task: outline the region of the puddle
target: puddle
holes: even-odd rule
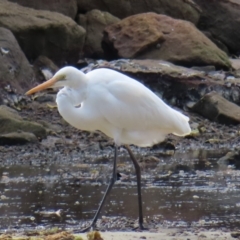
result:
[[[216,163],[216,159],[223,155],[223,152],[209,151],[202,151],[201,152],[176,153],[173,157],[166,158],[154,168],[143,168],[142,174],[143,184],[143,201],[144,215],[149,219],[157,217],[158,223],[167,226],[184,226],[227,227],[231,228],[240,227],[240,172],[232,168],[220,168]],[[74,164],[66,165],[37,165],[23,164],[19,165],[5,166],[0,168],[0,229],[23,229],[41,226],[51,227],[55,226],[67,228],[72,227],[77,228],[81,222],[91,219],[95,212],[106,188],[104,177],[110,176],[111,167],[105,164],[105,168],[98,178],[84,179],[84,174],[79,178],[78,172],[83,172],[88,170],[80,170]],[[137,218],[137,193],[134,176],[126,180],[118,181],[111,193],[101,215],[109,217],[121,216],[133,219]],[[95,165],[90,167],[93,172],[100,167]],[[61,209],[61,217],[54,213]]]

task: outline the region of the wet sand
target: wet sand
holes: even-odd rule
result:
[[[145,232],[102,232],[100,233],[103,239],[106,240],[136,240],[140,239],[153,240],[204,240],[228,240],[237,239],[232,237],[230,232],[214,231],[197,231],[193,232],[189,231],[182,231],[178,229],[158,229],[159,233]],[[80,236],[84,239],[87,239],[87,234],[80,234],[76,236]]]

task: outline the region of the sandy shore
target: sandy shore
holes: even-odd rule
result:
[[[156,233],[148,232],[102,232],[100,233],[103,240],[136,240],[140,239],[155,240],[205,240],[227,240],[238,239],[231,236],[231,232],[215,231],[205,231],[207,230],[201,231],[198,230],[194,231],[187,231],[176,229],[163,229],[159,230],[160,231]],[[87,234],[83,233],[85,234],[76,234],[84,239],[87,239]]]

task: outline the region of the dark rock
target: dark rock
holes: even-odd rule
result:
[[[154,0],[150,1],[140,0],[136,1],[136,0],[121,1],[103,0],[105,1],[97,0],[77,0],[78,6],[80,12],[86,12],[94,9],[98,9],[102,11],[106,11],[120,18],[124,18],[135,14],[147,12],[155,12],[161,14],[168,15],[174,18],[179,19],[183,19],[194,23],[195,24],[198,22],[200,14],[200,10],[196,4],[191,0],[176,0],[172,1],[166,0]]]
[[[240,2],[235,0],[220,0],[216,1],[202,0],[195,0],[196,3],[201,7],[202,11],[198,27],[202,30],[210,32],[212,36],[220,41],[225,45],[226,45],[231,52],[240,52],[240,30],[239,26],[240,24],[240,17],[239,19],[240,11]]]
[[[67,0],[69,1],[63,0],[43,0],[39,1],[27,0],[9,0],[9,1],[17,3],[23,6],[32,8],[40,10],[45,10],[62,13],[63,14],[74,19],[75,19],[77,12],[77,4],[76,0]]]
[[[19,92],[24,93],[33,83],[35,79],[33,70],[27,59],[22,51],[19,46],[12,32],[7,29],[0,27],[0,84],[0,92],[8,85],[15,89]]]
[[[230,102],[214,91],[207,94],[201,99],[193,106],[192,110],[213,121],[216,121],[223,124],[239,124],[240,122],[240,107],[235,104],[231,102]]]
[[[77,20],[78,24],[82,26],[86,30],[86,34],[85,43],[83,49],[83,55],[84,57],[97,58],[102,58],[104,57],[104,53],[101,44],[103,36],[103,31],[105,27],[114,23],[116,23],[121,20],[107,12],[102,12],[98,10],[92,10],[85,14],[79,14]]]
[[[84,42],[85,34],[85,30],[71,19],[59,13],[34,9],[23,7],[17,4],[9,2],[5,0],[0,0],[0,26],[5,27],[11,30],[17,39],[19,44],[29,60],[35,60],[39,55],[44,55],[50,58],[58,65],[75,64],[79,58],[80,53]]]
[[[42,94],[44,95],[38,95],[34,97],[34,100],[40,103],[55,102],[55,98],[51,95],[47,94]]]
[[[19,131],[21,132],[13,132],[5,134],[1,134],[0,137],[0,145],[10,145],[25,144],[31,142],[31,143],[38,142],[38,140],[36,136],[32,133],[26,132]]]
[[[162,142],[154,145],[150,148],[154,150],[162,151],[162,155],[163,154],[173,155],[175,152],[176,148],[175,146],[176,144],[165,140],[165,141]]]
[[[240,164],[239,159],[240,156],[238,151],[229,151],[231,152],[227,152],[225,155],[218,159],[217,163],[221,166],[226,166],[230,164],[236,164],[238,161]]]
[[[231,237],[235,238],[239,238],[240,236],[240,232],[232,232],[231,235]]]
[[[51,78],[59,69],[53,62],[53,61],[48,58],[45,56],[39,56],[34,62],[33,67],[34,65],[34,70],[37,77],[37,79],[39,82],[43,82]]]
[[[43,138],[45,138],[47,134],[47,130],[42,125],[35,122],[27,121],[23,120],[18,114],[17,112],[12,109],[2,105],[1,107],[0,105],[0,134],[6,138],[7,134],[20,131],[29,133],[33,133],[36,137]]]
[[[195,67],[195,66],[191,68],[191,69],[199,71],[202,71],[208,73],[209,72],[216,71],[216,70],[215,66],[209,65],[210,66],[205,66]]]
[[[161,15],[153,13],[146,13],[136,15],[126,18],[118,23],[109,26],[105,28],[105,34],[103,44],[107,55],[111,58],[115,58],[119,57],[124,58],[155,59],[160,59],[186,66],[200,66],[213,65],[219,68],[229,68],[231,65],[226,54],[222,51],[202,33],[195,28],[193,24],[182,20],[177,20],[164,15]]]
[[[227,55],[229,55],[229,51],[226,45],[221,42],[220,40],[213,36],[210,32],[206,31],[202,31],[207,37],[208,38],[218,46],[218,48],[219,48],[224,51]]]

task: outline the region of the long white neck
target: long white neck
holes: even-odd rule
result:
[[[70,82],[69,80],[68,87],[70,88],[76,93],[74,97],[77,101],[76,105],[81,103],[85,100],[87,93],[87,87],[89,82],[86,75],[82,72],[78,70],[75,74],[75,75],[70,78],[72,78]]]
[[[89,120],[84,112],[81,107],[79,108],[74,106],[72,99],[69,95],[64,96],[60,94],[57,96],[56,103],[57,101],[58,110],[63,119],[69,123],[69,124],[78,129],[89,131],[91,131],[91,129],[89,129]]]

